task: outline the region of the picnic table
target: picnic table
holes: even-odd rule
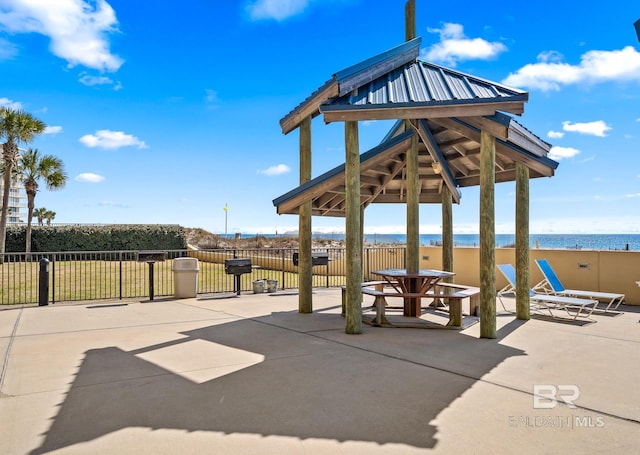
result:
[[[421,317],[421,297],[425,296],[437,284],[444,278],[454,277],[455,273],[445,271],[426,269],[421,269],[416,272],[409,272],[405,269],[385,269],[372,272],[372,273],[381,277],[395,289],[400,296],[404,297],[403,315],[413,317]]]

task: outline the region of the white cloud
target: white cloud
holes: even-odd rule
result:
[[[555,139],[562,138],[564,137],[565,133],[551,130],[547,134],[548,137],[551,138]]]
[[[606,132],[612,129],[611,127],[607,125],[604,121],[598,121],[583,123],[573,123],[569,121],[563,121],[563,130],[569,132],[576,132],[580,134],[588,135],[592,135],[600,137],[605,137],[607,136]]]
[[[471,60],[485,60],[493,58],[507,50],[506,46],[499,42],[490,42],[480,38],[468,38],[464,35],[463,26],[459,24],[451,23],[445,23],[441,29],[429,28],[428,32],[440,34],[440,42],[435,44],[426,51],[421,51],[421,58],[432,61],[439,62],[443,62],[454,67],[458,61]]]
[[[43,134],[47,135],[50,134],[54,134],[54,135],[59,133],[62,132],[63,128],[60,126],[47,126],[44,131]]]
[[[113,80],[108,77],[104,76],[95,76],[89,75],[84,72],[80,74],[79,82],[83,84],[88,86],[103,85],[113,84]]]
[[[640,118],[639,118],[635,120],[638,122],[640,122]]]
[[[117,32],[117,19],[114,9],[104,0],[2,0],[3,8],[0,12],[0,23],[7,31],[15,33],[37,33],[51,38],[50,49],[53,54],[67,61],[70,67],[78,65],[105,71],[116,71],[123,64],[123,60],[110,52],[110,45],[106,34]]]
[[[574,157],[580,153],[580,151],[574,148],[568,147],[553,146],[549,152],[548,157],[554,160],[561,160],[561,159]]]
[[[626,197],[629,198],[640,198],[640,193],[634,193],[630,194],[627,194]]]
[[[75,177],[75,181],[86,183],[97,183],[101,182],[105,180],[105,177],[102,176],[97,174],[91,173],[82,173]]]
[[[0,98],[0,106],[10,108],[15,110],[19,110],[23,109],[23,107],[22,103],[14,101],[5,97],[1,97],[3,98]]]
[[[205,89],[205,102],[209,108],[213,109],[217,108],[217,107],[219,100],[218,96],[217,91],[210,89]]]
[[[264,170],[258,170],[257,173],[260,174],[264,174],[270,176],[279,175],[284,174],[290,172],[290,167],[284,164],[277,164],[279,165],[272,166]]]
[[[251,19],[256,20],[273,19],[277,21],[282,21],[301,13],[308,7],[310,0],[257,0],[251,2],[247,5],[246,9]]]
[[[139,149],[149,148],[146,144],[135,136],[118,131],[104,130],[99,130],[94,134],[89,134],[81,137],[79,141],[86,146],[91,148],[114,149],[130,146],[135,146]]]
[[[14,58],[18,53],[16,46],[15,46],[4,38],[0,38],[0,60],[10,60]]]
[[[502,82],[508,85],[545,91],[554,90],[559,90],[561,86],[580,83],[588,83],[592,84],[613,81],[631,81],[640,79],[640,53],[630,45],[620,50],[606,51],[595,50],[589,51],[582,55],[580,65],[573,65],[562,62],[562,56],[554,52],[545,52],[538,55],[538,63],[528,64],[511,74]]]

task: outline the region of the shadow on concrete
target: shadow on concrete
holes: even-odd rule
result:
[[[129,352],[115,346],[87,351],[67,394],[40,447],[31,453],[39,454],[89,441],[128,427],[285,436],[302,439],[315,438],[342,441],[368,441],[380,444],[397,443],[423,448],[436,446],[434,419],[483,375],[511,356],[524,355],[522,351],[501,344],[496,340],[483,340],[450,331],[437,331],[369,329],[359,336],[350,336],[334,329],[326,338],[265,323],[272,316],[224,323],[181,333],[183,337]],[[189,353],[191,345],[215,347],[223,352],[237,352],[243,354],[207,361],[208,368],[187,372],[160,366],[145,359],[170,349],[184,349]],[[430,347],[449,351],[437,353],[460,364],[473,363],[472,374],[461,374],[442,367],[429,365],[412,355]],[[264,360],[239,366],[245,354]],[[500,330],[503,336],[521,325],[516,323]],[[317,319],[342,317],[334,314],[314,314]],[[429,341],[441,337],[443,341],[434,344]],[[375,348],[386,345],[388,352]],[[184,373],[195,373],[197,380]],[[293,317],[293,313],[279,316]],[[234,371],[226,370],[232,364]]]

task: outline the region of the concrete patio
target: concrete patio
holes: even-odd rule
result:
[[[381,328],[364,325],[362,335],[345,335],[339,289],[318,289],[314,291],[314,314],[297,314],[298,296],[294,293],[205,296],[195,299],[89,303],[0,309],[0,345],[3,363],[0,379],[0,454],[87,453],[337,454],[488,453],[637,453],[640,446],[640,308],[622,305],[620,315],[594,314],[592,324],[556,322],[537,317],[525,323],[504,312],[498,314],[498,339],[479,339],[478,323],[464,330]],[[556,386],[558,403],[533,394],[535,387]]]

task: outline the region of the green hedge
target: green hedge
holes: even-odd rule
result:
[[[187,245],[184,229],[178,225],[80,225],[58,226],[32,226],[32,235],[31,252],[91,251],[151,250],[167,250],[186,249]],[[25,252],[26,226],[7,226],[6,253]]]

